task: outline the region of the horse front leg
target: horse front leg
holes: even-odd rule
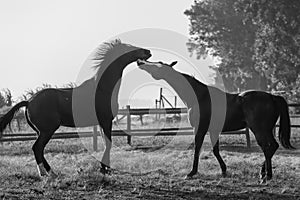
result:
[[[195,140],[194,138],[195,146],[194,157],[192,170],[191,171],[185,178],[186,179],[191,179],[198,171],[198,167],[200,152],[207,129],[204,123],[200,124],[201,119],[200,118],[200,114],[198,106],[194,106],[188,110],[188,115],[189,121],[194,130]],[[202,122],[204,122],[203,119]]]
[[[194,155],[193,166],[191,171],[186,177],[186,179],[190,179],[198,172],[198,168],[200,152],[202,146],[206,131],[204,131],[198,130],[195,136],[195,148]]]
[[[222,158],[219,151],[219,140],[217,140],[217,141],[213,147],[213,153],[218,161],[222,171],[222,176],[225,177],[227,176],[226,169],[227,171],[226,167],[227,168],[225,163]]]
[[[101,163],[101,172],[104,174],[108,173],[110,168],[110,153],[112,145],[111,131],[112,127],[112,121],[111,121],[102,125],[103,133],[104,131],[105,148],[102,158]]]

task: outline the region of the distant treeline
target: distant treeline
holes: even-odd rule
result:
[[[12,95],[11,90],[7,88],[0,90],[0,113],[5,112],[6,109],[12,106],[13,103],[16,103],[23,100],[27,100],[31,98],[37,92],[47,88],[72,88],[76,87],[76,84],[72,82],[69,83],[62,86],[54,86],[50,84],[46,83],[42,84],[42,85],[37,87],[34,89],[29,89],[24,92],[20,97],[14,98]]]

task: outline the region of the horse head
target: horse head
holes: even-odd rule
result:
[[[169,64],[160,61],[158,62],[152,62],[144,60],[139,59],[138,61],[137,59],[137,63],[139,67],[139,68],[149,73],[153,78],[157,80],[162,79],[167,76],[172,71],[174,71],[172,67],[177,64],[177,61],[175,61]]]

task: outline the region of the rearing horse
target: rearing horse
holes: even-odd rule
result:
[[[272,131],[280,115],[279,139],[283,147],[289,149],[294,149],[290,143],[290,121],[287,103],[283,97],[274,95],[261,91],[248,91],[240,93],[226,93],[214,87],[208,86],[195,79],[195,78],[183,73],[181,73],[172,68],[177,62],[169,64],[161,62],[150,62],[142,60],[138,60],[139,68],[151,74],[153,78],[157,80],[162,79],[166,81],[177,93],[189,109],[189,121],[194,129],[195,139],[195,149],[193,167],[187,178],[190,178],[197,173],[198,169],[199,154],[206,132],[210,131],[211,137],[215,138],[213,145],[213,152],[219,163],[222,171],[222,175],[226,177],[226,166],[219,153],[219,131],[231,131],[249,127],[254,134],[256,139],[264,154],[265,158],[261,168],[261,184],[272,178],[272,168],[271,159],[279,146],[274,137]],[[225,103],[222,103],[222,100],[213,104],[214,99],[221,100],[224,96]],[[222,126],[218,131],[214,126]]]
[[[109,42],[105,42],[99,46],[92,56],[95,62],[93,66],[98,71],[95,75],[81,84],[80,86],[70,89],[45,89],[37,93],[27,101],[23,101],[12,107],[10,111],[0,118],[0,134],[12,120],[16,111],[22,107],[26,107],[25,114],[27,121],[31,128],[37,132],[38,137],[32,148],[35,156],[40,176],[51,175],[55,176],[44,156],[44,148],[54,133],[60,126],[73,127],[83,127],[97,125],[99,124],[102,128],[105,136],[105,150],[102,159],[102,166],[105,172],[110,164],[111,135],[112,121],[116,115],[118,110],[118,95],[123,71],[127,65],[140,59],[145,60],[152,56],[149,50],[123,43],[118,39]]]

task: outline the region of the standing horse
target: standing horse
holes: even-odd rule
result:
[[[0,134],[12,120],[16,111],[22,107],[26,107],[25,114],[27,121],[31,128],[35,130],[39,136],[32,147],[38,167],[39,174],[42,176],[49,175],[55,175],[44,156],[44,148],[54,133],[60,126],[73,127],[82,127],[98,125],[102,127],[105,137],[105,150],[102,159],[102,169],[105,174],[110,164],[111,135],[112,121],[116,115],[118,110],[118,95],[123,71],[127,65],[139,59],[145,60],[152,56],[149,50],[123,43],[118,39],[108,42],[99,46],[92,56],[94,61],[93,66],[97,71],[93,77],[87,80],[77,87],[71,89],[67,88],[59,89],[45,89],[37,93],[27,101],[23,101],[12,107],[10,111],[0,118]]]
[[[219,132],[237,130],[244,128],[249,127],[254,134],[256,139],[264,154],[265,160],[261,167],[261,184],[272,178],[272,168],[271,159],[279,146],[274,137],[272,131],[280,115],[279,139],[283,147],[289,149],[293,148],[290,142],[290,121],[287,103],[283,97],[274,95],[260,91],[249,91],[233,94],[224,92],[216,88],[204,84],[189,75],[181,73],[172,68],[177,62],[166,64],[162,62],[151,62],[138,60],[139,68],[151,74],[153,78],[157,80],[162,79],[166,81],[177,93],[189,109],[189,121],[194,129],[195,139],[195,147],[193,167],[187,178],[191,178],[197,173],[198,169],[199,154],[206,132],[210,131],[211,137],[217,137],[213,146],[213,152],[219,163],[222,171],[222,175],[226,177],[226,166],[219,153]],[[225,100],[224,105],[213,104],[213,98],[221,99],[223,95]],[[222,125],[218,132],[210,123],[215,123],[215,125]],[[213,118],[213,112],[217,115]],[[222,110],[222,106],[227,108]],[[218,118],[219,115],[225,116]]]

